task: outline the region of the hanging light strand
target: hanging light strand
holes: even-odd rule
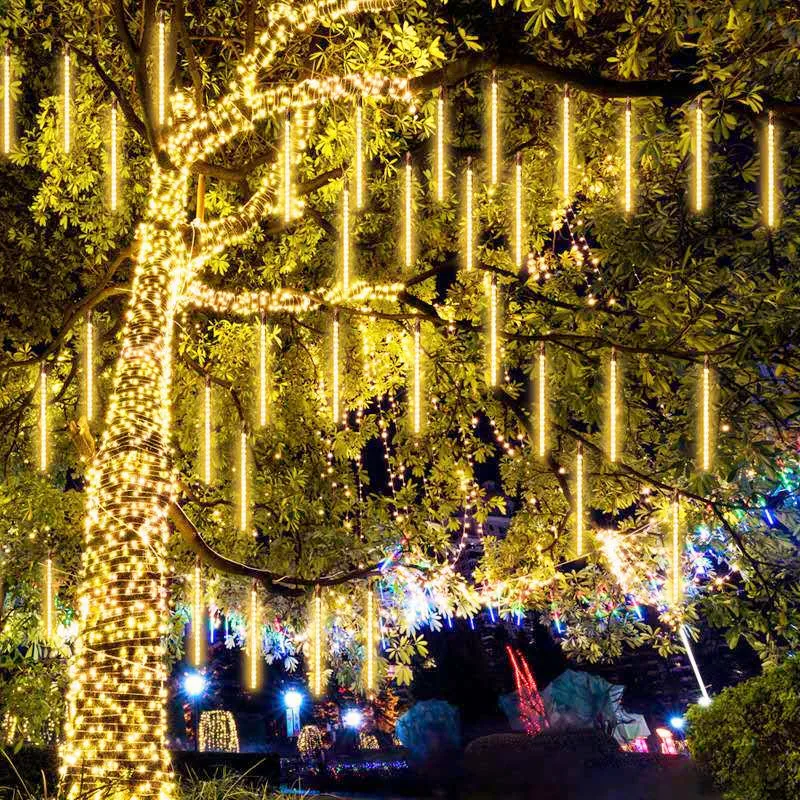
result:
[[[3,64],[3,151],[7,156],[10,152],[12,143],[11,122],[12,113],[11,102],[11,55],[10,46],[7,42],[4,49]]]
[[[363,140],[363,101],[360,97],[356,106],[355,123],[355,205],[358,210],[363,209],[364,197],[364,163]]]
[[[575,497],[575,506],[576,554],[579,558],[584,554],[584,483],[583,446],[580,442],[577,449],[576,462]]]
[[[313,629],[313,646],[314,650],[313,657],[312,689],[315,696],[319,697],[322,693],[322,604],[321,591],[318,586],[315,591],[314,600]]]
[[[466,176],[465,199],[465,267],[470,272],[474,267],[474,229],[473,206],[473,179],[474,179],[471,156],[467,160]]]
[[[166,26],[163,14],[159,14],[157,29],[157,53],[158,71],[157,75],[158,85],[158,123],[161,128],[166,124],[167,118],[167,114],[166,110],[167,104],[166,55]]]
[[[118,114],[116,98],[113,98],[111,103],[110,118],[110,139],[109,162],[109,203],[112,211],[116,211],[118,207]]]
[[[514,208],[515,230],[515,262],[518,268],[522,269],[523,263],[523,204],[522,197],[523,193],[522,158],[522,153],[517,153],[515,159],[515,204]]]
[[[43,472],[47,471],[48,467],[48,400],[47,369],[43,364],[40,369],[39,386],[39,469]]]
[[[85,408],[87,420],[91,422],[94,418],[94,396],[95,392],[94,381],[94,333],[92,311],[87,312],[86,321],[85,362],[84,366],[85,376]]]
[[[284,118],[284,130],[283,177],[283,190],[284,222],[289,223],[292,218],[293,188],[292,185],[292,128],[291,113],[287,111]]]
[[[412,245],[412,210],[413,188],[413,172],[411,154],[407,152],[405,158],[404,181],[404,249],[405,267],[410,268],[413,262]]]
[[[677,605],[681,602],[682,592],[681,555],[680,526],[680,495],[676,491],[672,504],[672,544],[671,567],[671,601],[673,605]]]
[[[259,681],[259,610],[257,589],[255,580],[251,586],[250,599],[249,627],[248,670],[248,681],[250,690],[254,691],[258,689]]]
[[[350,196],[349,183],[345,180],[342,197],[342,287],[343,293],[347,296],[350,289]]]
[[[240,434],[239,462],[240,504],[239,527],[242,532],[246,531],[248,527],[248,513],[249,509],[248,488],[248,464],[247,441],[247,433],[245,428],[243,427]]]
[[[261,427],[266,427],[268,420],[268,350],[267,335],[266,312],[262,309],[259,320],[259,423]]]
[[[440,203],[444,202],[445,194],[445,93],[444,87],[440,87],[437,99],[436,108],[437,133],[436,134],[436,183],[437,201]]]
[[[338,425],[340,417],[340,362],[339,322],[338,311],[335,311],[333,316],[332,329],[332,415],[334,424]]]
[[[768,116],[767,133],[767,178],[766,195],[765,220],[767,227],[772,228],[776,227],[777,217],[777,200],[776,177],[777,163],[775,121],[774,120],[774,112],[770,111]]]
[[[374,593],[371,585],[368,585],[367,591],[366,604],[366,676],[365,687],[368,694],[373,694],[376,688],[375,671],[375,610],[374,606],[375,602]]]
[[[68,44],[64,49],[63,60],[63,146],[65,154],[71,152],[71,94],[72,90],[71,83],[71,56]]]
[[[198,668],[202,663],[203,625],[203,596],[201,579],[202,577],[199,559],[197,559],[195,564],[193,586],[193,608],[192,631],[193,645],[192,649],[193,665]]]
[[[499,168],[499,110],[498,106],[499,102],[499,90],[496,72],[493,71],[491,76],[490,93],[490,181],[492,186],[496,186],[498,182]]]
[[[698,100],[695,106],[694,132],[695,170],[694,203],[694,210],[699,213],[703,210],[704,202],[704,166],[703,162],[704,152],[703,142],[704,132],[704,116],[701,102]]]
[[[547,450],[546,421],[547,414],[546,401],[546,373],[547,375],[545,343],[541,341],[539,350],[538,363],[538,451],[540,458],[545,458]]]
[[[618,399],[617,395],[618,389],[617,358],[616,349],[612,347],[609,368],[609,461],[614,464],[617,460],[617,432],[618,410]]]
[[[632,107],[631,98],[626,99],[624,126],[625,188],[624,202],[626,214],[630,214],[633,209],[633,185],[632,142]]]
[[[570,162],[571,158],[570,151],[570,91],[568,86],[565,86],[562,103],[562,194],[564,203],[568,205],[570,197]]]
[[[203,460],[203,476],[206,484],[210,484],[212,480],[212,422],[211,383],[210,376],[206,375],[204,389],[204,408],[203,419],[204,437]]]
[[[705,356],[702,371],[701,408],[701,436],[702,458],[702,467],[703,471],[709,471],[711,467],[711,400],[710,396],[711,392],[711,380],[709,362],[708,356]]]
[[[54,637],[55,629],[53,565],[52,559],[48,556],[45,565],[45,585],[44,612],[45,634],[47,640],[52,641]]]
[[[413,432],[418,435],[421,431],[422,407],[421,366],[421,338],[420,321],[416,319],[414,323],[413,340]]]
[[[498,321],[498,290],[496,276],[492,275],[488,283],[489,338],[489,382],[492,387],[497,386],[499,382]]]

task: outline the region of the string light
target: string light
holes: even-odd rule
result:
[[[364,167],[363,138],[363,105],[362,98],[359,98],[356,106],[355,125],[355,205],[358,210],[363,209]]]
[[[11,58],[10,45],[7,42],[4,49],[3,70],[3,151],[7,156],[11,150]]]
[[[766,220],[766,225],[770,228],[775,228],[777,216],[776,187],[776,154],[775,131],[774,114],[771,110],[768,117],[767,132],[767,175]]]
[[[92,421],[94,417],[94,336],[92,316],[92,312],[88,311],[86,318],[85,365],[84,364],[85,374],[86,410],[86,416],[88,421]]]
[[[498,126],[499,110],[498,105],[499,101],[498,92],[498,85],[496,72],[492,71],[490,90],[491,95],[490,104],[490,181],[492,186],[496,186],[498,182],[498,175],[499,171],[498,167],[499,159],[498,151],[499,147],[499,130]]]
[[[203,419],[204,437],[203,460],[203,474],[205,483],[210,484],[212,480],[212,409],[211,386],[210,376],[206,376],[204,388],[204,412]]]
[[[314,598],[313,627],[313,661],[312,690],[314,695],[318,697],[322,694],[322,683],[323,679],[322,672],[322,601],[320,588],[316,587]]]
[[[679,625],[679,635],[688,657],[701,693],[701,698],[699,702],[701,706],[710,706],[711,700],[700,672],[684,625]]]
[[[701,103],[699,99],[695,106],[694,135],[695,167],[694,206],[695,211],[699,213],[703,210],[704,200],[703,194],[704,188],[703,146],[704,124],[704,117]]]
[[[240,435],[239,461],[240,503],[240,508],[239,527],[242,532],[246,531],[248,527],[248,513],[249,509],[248,490],[248,464],[247,441],[247,432],[243,426]]]
[[[421,398],[421,340],[420,321],[416,320],[414,324],[414,345],[413,368],[413,430],[415,434],[419,434],[421,430],[422,399]]]
[[[332,335],[332,385],[332,415],[334,424],[338,424],[340,417],[340,377],[339,326],[338,310],[333,314]]]
[[[546,355],[544,342],[540,342],[538,361],[538,450],[540,458],[545,458],[547,450],[546,423],[547,408],[546,407]]]
[[[682,594],[681,554],[680,529],[680,495],[676,492],[672,504],[672,547],[671,570],[671,603],[676,606],[680,603]]]
[[[157,26],[157,47],[158,73],[157,77],[158,81],[158,123],[161,128],[166,124],[167,87],[166,74],[166,26],[163,14],[160,13]]]
[[[54,597],[53,566],[52,559],[48,557],[45,564],[45,606],[44,610],[45,632],[46,639],[51,642],[54,638],[55,628]]]
[[[63,62],[63,144],[65,153],[71,152],[71,58],[69,46],[64,47]]]
[[[366,679],[365,686],[367,693],[371,695],[375,692],[376,685],[375,676],[375,634],[374,593],[370,584],[367,589],[366,606]]]
[[[252,691],[256,691],[259,686],[259,667],[260,663],[259,654],[259,612],[257,588],[254,580],[251,588],[250,597],[249,629],[248,642],[248,688]]]
[[[470,271],[474,268],[474,239],[473,198],[473,175],[472,160],[469,156],[467,160],[466,177],[465,200],[465,252],[466,250],[465,265],[467,270]]]
[[[489,293],[488,303],[489,309],[489,382],[492,387],[497,386],[499,382],[499,364],[498,341],[498,292],[496,276],[492,275],[488,283]]]
[[[583,448],[582,443],[579,443],[577,448],[576,463],[575,502],[576,553],[578,557],[582,557],[584,550],[584,481]]]
[[[47,374],[46,366],[42,365],[40,369],[39,390],[39,469],[43,472],[47,471],[48,467],[48,399]]]
[[[614,464],[617,460],[617,422],[618,418],[617,397],[617,358],[616,349],[612,347],[609,368],[609,460]]]
[[[350,199],[349,184],[345,180],[342,199],[342,212],[343,216],[342,225],[342,290],[345,296],[349,295],[350,285]]]
[[[515,262],[518,268],[523,267],[523,234],[522,211],[522,196],[523,192],[522,179],[522,153],[517,153],[515,159]]]
[[[445,93],[444,87],[440,87],[436,105],[437,109],[436,162],[436,183],[437,199],[440,204],[444,201],[445,193]]]
[[[565,85],[562,104],[562,194],[565,205],[569,203],[570,195],[570,96],[569,87]]]
[[[633,207],[633,194],[632,183],[633,179],[632,156],[632,109],[631,98],[626,99],[625,116],[625,151],[624,155],[625,159],[625,209],[626,213],[631,214]]]
[[[413,174],[411,154],[406,152],[405,163],[405,179],[404,202],[405,207],[404,222],[404,232],[405,264],[406,268],[410,268],[413,264],[412,243],[412,210],[413,188]]]
[[[709,472],[711,465],[711,412],[710,408],[711,402],[710,398],[711,388],[710,372],[708,356],[705,356],[702,371],[701,414],[702,463],[702,469]]]
[[[110,207],[112,211],[116,211],[118,207],[118,121],[117,102],[115,97],[111,102],[110,121],[110,144],[109,163],[110,201]]]
[[[203,600],[201,567],[198,559],[195,564],[193,586],[192,642],[192,660],[193,666],[197,667],[201,666],[203,660],[202,649],[204,638],[202,634],[203,630]]]
[[[291,113],[287,111],[284,118],[284,142],[283,165],[283,189],[284,221],[287,223],[291,221],[292,215],[293,190],[292,183],[292,130]]]

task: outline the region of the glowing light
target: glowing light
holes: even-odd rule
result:
[[[679,633],[682,643],[686,651],[701,693],[701,696],[698,702],[701,706],[706,707],[710,705],[712,701],[708,693],[700,672],[687,634],[684,626],[679,626]]]
[[[266,426],[268,421],[268,349],[267,336],[266,315],[262,310],[259,322],[259,423],[261,427]]]
[[[350,197],[349,184],[345,182],[342,199],[342,290],[345,296],[349,293],[350,287]]]
[[[518,268],[521,268],[523,264],[523,234],[522,211],[522,196],[523,192],[522,181],[522,153],[517,153],[515,160],[515,262]]]
[[[192,662],[195,667],[199,667],[202,663],[203,659],[202,649],[203,641],[203,595],[201,578],[202,578],[199,561],[197,561],[194,570],[192,616]]]
[[[11,106],[11,60],[10,47],[7,42],[4,49],[3,68],[3,151],[6,155],[10,153],[11,149],[11,115],[12,111]]]
[[[334,424],[338,424],[340,417],[340,378],[339,325],[338,313],[334,313],[333,318],[332,341],[332,413]]]
[[[259,611],[257,590],[255,582],[251,588],[250,599],[249,626],[248,641],[248,686],[251,691],[257,690],[259,683],[259,651],[260,647],[259,636]]]
[[[583,555],[584,549],[584,480],[583,447],[580,442],[577,449],[576,462],[575,495],[575,518],[576,540],[576,555],[579,557]]]
[[[357,709],[348,709],[343,715],[342,719],[345,726],[351,728],[360,728],[363,722],[363,713]]]
[[[624,200],[626,213],[631,214],[633,207],[633,191],[632,184],[633,178],[632,155],[632,111],[631,100],[627,98],[625,110],[625,142],[624,146],[625,170],[625,191]]]
[[[293,192],[292,181],[292,134],[291,115],[287,110],[284,120],[284,130],[283,143],[284,147],[283,158],[283,191],[284,221],[287,223],[291,221],[292,215]]]
[[[39,389],[39,469],[44,472],[48,470],[48,402],[47,371],[44,365],[40,368]]]
[[[704,199],[704,174],[703,155],[704,117],[701,102],[698,100],[695,107],[694,136],[695,174],[694,199],[694,211],[699,212],[703,211]]]
[[[374,593],[370,585],[367,590],[366,605],[366,676],[365,687],[368,694],[374,693],[376,687],[375,674],[375,630]]]
[[[71,150],[71,57],[69,47],[65,46],[63,57],[63,142],[64,152],[68,154]]]
[[[473,206],[473,177],[472,159],[468,156],[466,172],[465,205],[465,266],[468,271],[472,270],[474,266],[474,229]]]
[[[609,378],[609,460],[614,464],[617,460],[617,422],[618,418],[617,397],[617,359],[616,350],[612,348],[610,361]]]
[[[776,151],[774,114],[771,110],[769,114],[767,128],[767,156],[766,205],[765,209],[766,215],[766,225],[770,228],[774,228],[776,224],[777,214],[776,169]]]
[[[711,391],[710,382],[710,369],[707,355],[704,359],[702,374],[701,409],[702,470],[709,471],[711,467],[711,412],[710,407],[711,403],[710,396]]]
[[[416,320],[414,324],[413,343],[413,428],[414,434],[419,434],[421,430],[422,400],[421,381],[421,340],[420,321]]]
[[[284,704],[287,709],[295,710],[296,711],[300,709],[303,699],[303,695],[297,689],[290,689],[285,691],[283,696]]]
[[[443,203],[445,194],[445,89],[441,86],[437,100],[437,122],[436,145],[436,189],[438,202]]]
[[[404,235],[405,265],[407,269],[413,265],[412,239],[412,211],[413,189],[413,172],[411,154],[407,153],[405,159],[405,178],[404,201],[405,210],[404,219]]]
[[[314,595],[313,624],[313,651],[312,690],[315,696],[319,697],[322,693],[323,689],[322,684],[323,679],[322,670],[322,601],[320,589],[317,588]]]
[[[210,378],[207,376],[205,381],[204,390],[204,414],[203,418],[204,434],[203,463],[203,474],[205,483],[210,484],[212,480],[212,409],[211,386]]]
[[[201,674],[196,672],[190,672],[185,675],[183,682],[184,690],[189,697],[196,698],[203,694],[207,685],[205,677]]]
[[[498,340],[498,292],[496,276],[492,276],[488,284],[489,290],[488,304],[489,316],[489,382],[492,387],[497,386],[499,382],[499,363]]]
[[[236,722],[232,712],[225,710],[205,710],[200,713],[198,733],[198,748],[200,752],[213,752],[236,753],[240,752],[240,746]]]
[[[110,144],[109,161],[110,207],[112,211],[116,211],[118,207],[118,121],[117,104],[116,99],[112,99],[110,115]]]
[[[45,634],[47,641],[53,641],[55,630],[54,582],[53,579],[53,566],[52,559],[48,557],[45,564],[45,593],[44,612]]]
[[[239,480],[240,504],[239,527],[242,532],[248,530],[248,513],[249,509],[248,504],[248,463],[247,440],[247,431],[243,428],[240,433],[239,464]]]
[[[540,458],[545,458],[547,450],[546,423],[547,410],[546,403],[546,355],[544,342],[541,341],[538,360],[538,452]]]
[[[679,731],[684,729],[685,725],[685,718],[679,716],[675,716],[669,719],[669,723],[672,728]]]
[[[355,126],[355,204],[357,210],[363,208],[364,198],[364,163],[363,140],[363,105],[362,100],[360,97],[356,107]]]
[[[569,87],[565,86],[562,105],[562,196],[565,204],[569,202],[570,196],[570,161],[571,157],[570,152],[570,96]]]
[[[87,420],[91,422],[94,418],[94,333],[93,328],[92,313],[88,311],[86,319],[85,362],[84,366],[85,374],[85,388],[86,396],[85,407]]]
[[[498,182],[499,162],[499,131],[498,127],[499,109],[498,84],[496,74],[494,71],[492,75],[490,89],[490,181],[492,186],[496,186]]]
[[[676,606],[680,603],[682,596],[681,546],[680,527],[680,496],[676,493],[672,505],[672,547],[671,570],[671,603]]]
[[[166,27],[163,15],[160,15],[158,20],[157,29],[157,54],[158,70],[157,74],[158,86],[158,123],[161,128],[166,124],[167,85],[166,74]]]

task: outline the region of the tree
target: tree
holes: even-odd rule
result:
[[[418,627],[488,602],[503,609],[538,608],[567,622],[566,647],[591,658],[617,654],[625,643],[673,646],[670,626],[645,626],[630,609],[630,596],[657,603],[668,573],[669,515],[675,491],[681,495],[689,594],[681,619],[704,616],[777,659],[796,643],[796,465],[797,370],[790,345],[797,326],[795,258],[796,120],[793,38],[798,24],[780,4],[674,2],[634,15],[627,3],[526,2],[517,10],[475,3],[380,10],[364,19],[319,9],[297,29],[299,11],[252,2],[171,6],[162,30],[155,5],[14,4],[5,27],[26,32],[18,73],[35,77],[18,101],[26,123],[6,171],[6,246],[2,431],[14,479],[29,482],[36,370],[46,364],[52,403],[67,424],[81,413],[80,333],[88,311],[99,333],[100,391],[106,418],[70,428],[84,463],[59,436],[50,467],[59,485],[89,489],[80,590],[81,631],[70,673],[71,718],[64,766],[71,784],[86,770],[93,780],[130,773],[131,787],[146,797],[167,790],[163,728],[165,577],[201,558],[219,574],[207,588],[219,603],[236,604],[243,577],[257,580],[281,611],[301,607],[313,588],[324,587],[335,628],[352,631],[363,610],[364,580],[379,574],[387,589],[384,612],[394,676],[407,681],[414,656],[425,654]],[[496,501],[476,485],[475,468],[498,457],[505,492],[524,501],[504,541],[490,542],[478,572],[481,594],[451,568],[462,515],[482,522]],[[340,198],[355,146],[354,105],[362,93],[370,177],[366,207],[353,222],[353,274],[380,292],[340,292]],[[783,213],[779,230],[762,226],[757,186],[760,129],[768,110],[780,121]],[[113,98],[126,125],[123,208],[112,214],[103,207],[103,115],[94,113],[98,97]],[[695,380],[707,357],[715,377],[719,436],[712,470],[696,468]],[[685,198],[693,131],[685,111],[702,100],[713,203],[693,216]],[[478,170],[487,79],[494,69],[501,80],[502,176],[495,187]],[[67,44],[76,60],[72,147],[64,153],[60,98],[48,95],[45,53]],[[597,556],[574,559],[575,455],[581,445],[592,512],[586,527],[618,533],[597,535]],[[638,179],[634,214],[619,208],[623,168],[618,131],[628,96],[636,122]],[[434,159],[428,169],[439,87],[445,85],[450,143],[445,201],[433,201]],[[493,282],[502,301],[502,379],[494,387],[484,371],[486,299]],[[613,348],[620,373],[623,437],[617,462],[607,460],[605,371]],[[549,442],[544,460],[529,445],[537,431],[526,389],[545,345]],[[573,197],[561,215],[559,106],[564,83],[571,87]],[[468,157],[475,159],[475,270],[463,270],[461,184]],[[269,426],[257,426],[255,376],[262,306],[271,353]],[[425,427],[414,434],[406,388],[417,324],[424,361]],[[216,480],[205,486],[197,423],[209,381],[215,410]],[[403,273],[402,158],[409,151],[414,171],[414,260]],[[281,203],[285,87],[293,87],[294,205]],[[257,499],[244,526],[232,500],[243,431]],[[519,153],[524,181],[525,266],[515,260],[512,166]],[[172,96],[170,124],[159,125],[157,40],[163,31],[170,85],[191,87]],[[329,405],[333,313],[339,324],[341,417],[334,423]],[[315,77],[342,74],[331,103],[317,104]],[[383,450],[388,477],[370,474],[375,447]],[[358,74],[409,75],[359,85]],[[355,653],[364,646],[357,634],[343,644]],[[663,621],[675,624],[680,614],[668,607]]]

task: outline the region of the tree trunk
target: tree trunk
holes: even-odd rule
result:
[[[186,181],[179,174],[154,172],[151,197],[156,198],[139,233],[141,244],[105,428],[97,455],[90,472],[81,580],[79,590],[80,631],[69,673],[68,718],[60,771],[70,796],[114,784],[124,795],[139,798],[169,797],[172,785],[165,735],[166,672],[164,637],[166,629],[165,552],[168,533],[167,510],[173,490],[169,450],[171,361],[175,311],[190,275],[189,254],[182,238]]]

